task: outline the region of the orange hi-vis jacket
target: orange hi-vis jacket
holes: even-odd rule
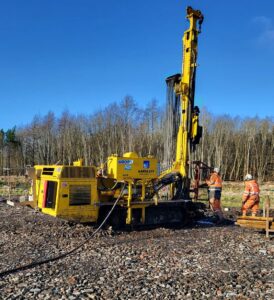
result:
[[[258,183],[257,184],[256,180],[248,180],[250,181],[245,181],[245,190],[243,194],[242,199],[244,201],[246,201],[250,199],[256,201],[260,200],[259,199],[259,193],[260,191]]]
[[[218,174],[214,172],[210,177],[210,179],[206,181],[209,187],[209,190],[221,190],[222,188],[222,180],[219,174]]]

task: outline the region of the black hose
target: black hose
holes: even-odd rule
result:
[[[94,231],[90,237],[71,250],[67,252],[61,254],[54,257],[49,258],[34,262],[14,268],[9,269],[2,272],[0,272],[0,278],[17,272],[29,269],[51,262],[56,261],[65,257],[66,257],[80,249],[80,248],[93,238],[95,234],[99,231],[108,219],[116,206],[118,202],[121,198],[126,185],[125,183],[122,188],[119,196],[114,203],[112,207],[98,228]]]

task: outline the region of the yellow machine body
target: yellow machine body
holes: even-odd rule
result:
[[[144,180],[147,179],[156,179],[158,176],[158,162],[156,158],[150,157],[139,157],[135,152],[125,153],[121,158],[116,155],[113,155],[107,158],[107,176],[114,179],[119,180],[123,180],[130,181],[138,179]]]
[[[177,141],[176,159],[172,167],[164,173],[160,174],[158,160],[152,156],[140,157],[134,152],[126,152],[123,156],[113,155],[107,158],[107,162],[99,168],[92,166],[85,167],[82,160],[75,161],[72,166],[60,165],[36,165],[32,173],[33,182],[31,195],[35,205],[44,213],[57,217],[80,222],[97,222],[101,213],[111,208],[117,198],[117,209],[126,213],[125,220],[127,224],[133,224],[134,220],[138,219],[145,223],[147,209],[152,208],[158,220],[165,221],[160,215],[161,210],[173,217],[181,209],[185,199],[173,197],[166,199],[160,199],[158,191],[167,185],[175,186],[174,182],[178,173],[181,177],[188,178],[188,169],[189,153],[191,145],[198,133],[198,116],[193,108],[195,72],[197,53],[197,41],[198,31],[196,27],[196,22],[202,20],[201,12],[187,8],[187,17],[190,22],[190,27],[185,33],[183,39],[183,67],[182,74],[174,87],[176,94],[180,96],[181,106],[181,123],[178,130]]]
[[[73,166],[43,165],[45,166],[35,166],[35,174],[33,182],[33,200],[37,206],[43,213],[73,221],[86,222],[96,222],[98,218],[98,213],[99,209],[97,205],[98,201],[96,170],[94,167]]]

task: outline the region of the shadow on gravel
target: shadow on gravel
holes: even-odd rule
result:
[[[202,217],[204,218],[196,219],[192,220],[187,223],[174,223],[146,225],[137,225],[125,226],[118,228],[113,228],[109,225],[105,225],[102,229],[101,231],[105,232],[107,234],[108,232],[123,233],[135,231],[139,232],[144,231],[149,231],[159,229],[175,230],[186,229],[208,228],[211,227],[228,227],[235,226],[235,222],[234,220],[226,219],[222,222],[218,222],[217,218],[211,217]],[[85,226],[93,226],[95,229],[97,226],[93,224],[85,224]]]

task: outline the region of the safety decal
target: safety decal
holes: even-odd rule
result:
[[[133,160],[129,160],[121,159],[122,160],[118,160],[118,164],[124,164],[128,165],[133,164]]]
[[[149,169],[150,167],[150,161],[146,160],[143,162],[143,168],[145,169]]]

